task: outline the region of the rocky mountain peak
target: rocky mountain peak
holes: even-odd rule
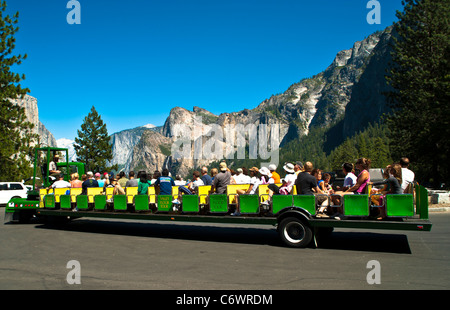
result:
[[[39,135],[40,142],[41,146],[49,146],[56,147],[57,145],[56,139],[53,135],[44,125],[39,119],[38,102],[36,98],[29,95],[25,95],[22,99],[16,99],[11,101],[24,108],[26,117],[28,122],[31,122],[34,126],[33,132]]]
[[[126,131],[120,134],[124,137],[119,139],[118,134],[113,135],[113,150],[119,144],[121,150],[125,149],[128,153],[122,151],[120,157],[114,153],[118,162],[126,162],[126,167],[149,167],[149,173],[154,166],[160,168],[165,166],[174,168],[172,173],[186,173],[190,168],[209,163],[203,159],[194,160],[193,158],[175,159],[171,157],[170,148],[177,134],[177,125],[187,126],[186,131],[192,131],[202,125],[200,132],[207,135],[218,126],[223,129],[228,127],[235,128],[239,124],[244,126],[253,125],[278,125],[281,145],[299,136],[307,134],[312,126],[326,126],[346,115],[346,108],[352,98],[353,91],[368,67],[373,71],[384,71],[385,67],[377,67],[373,58],[386,58],[387,50],[379,47],[380,41],[385,44],[386,35],[390,33],[391,27],[383,31],[377,32],[361,41],[356,42],[352,48],[339,52],[334,60],[326,70],[310,78],[304,79],[290,86],[284,93],[273,96],[265,100],[254,109],[245,109],[241,111],[224,113],[216,115],[203,108],[195,107],[190,111],[181,107],[173,107],[162,128],[154,128],[152,133]],[[364,78],[364,86],[357,87],[359,95],[352,100],[350,111],[355,110],[364,98],[363,94],[365,87],[369,87],[371,74],[367,73]],[[373,94],[372,103],[381,106],[385,105],[384,99],[381,94]],[[204,145],[205,135],[198,140],[191,139],[192,144],[199,143]],[[216,144],[222,146],[228,141],[223,139]],[[272,133],[268,131],[266,139],[270,139]],[[386,65],[379,60],[378,64]],[[345,128],[352,127],[346,124]],[[383,72],[376,77],[382,76]]]

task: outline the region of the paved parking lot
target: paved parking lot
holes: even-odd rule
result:
[[[0,224],[0,289],[35,289],[39,290],[68,289],[86,289],[229,290],[243,290],[364,289],[450,289],[450,213],[431,213],[433,228],[431,232],[376,231],[354,230],[336,230],[327,243],[318,248],[294,249],[284,247],[279,240],[278,235],[273,227],[199,224],[183,224],[118,220],[78,219],[62,226],[53,226],[37,222],[25,225],[15,224]],[[379,262],[379,284],[370,285],[367,279],[374,267],[367,267],[370,260]],[[79,275],[80,284],[69,284],[74,279],[75,270]],[[0,208],[0,223],[4,222],[4,209]],[[80,266],[68,265],[70,261],[77,261]]]

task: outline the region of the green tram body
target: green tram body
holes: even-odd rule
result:
[[[388,218],[381,221],[370,219],[370,195],[345,195],[341,201],[345,218],[341,220],[316,218],[317,196],[293,195],[273,195],[270,211],[263,210],[260,205],[264,195],[241,195],[236,198],[235,193],[204,195],[183,195],[181,209],[174,212],[172,201],[175,195],[158,195],[153,192],[146,195],[138,195],[129,189],[134,194],[109,196],[97,188],[87,195],[72,194],[63,190],[61,194],[56,193],[51,194],[37,195],[36,190],[30,191],[28,199],[12,199],[5,208],[5,221],[14,221],[25,222],[33,216],[48,218],[74,219],[83,217],[90,218],[108,218],[159,221],[195,222],[267,225],[276,226],[282,241],[287,245],[293,247],[306,247],[313,241],[320,231],[329,231],[335,228],[345,228],[379,230],[431,231],[432,225],[428,216],[428,192],[423,186],[417,185],[413,194],[393,195],[386,195],[385,204]],[[229,210],[234,210],[236,199],[240,199],[237,209],[239,215],[232,216]],[[108,202],[110,196],[113,202]]]
[[[368,195],[345,195],[343,205],[345,219],[340,220],[315,218],[316,202],[315,196],[289,195],[277,195],[272,197],[272,207],[269,213],[260,210],[259,195],[239,195],[239,216],[233,216],[229,214],[230,206],[227,195],[209,195],[209,204],[201,206],[199,195],[184,195],[181,211],[173,211],[172,200],[173,196],[155,195],[156,204],[150,203],[151,198],[147,195],[136,195],[132,197],[125,195],[114,195],[112,203],[108,203],[106,194],[99,194],[94,196],[84,195],[77,195],[75,201],[72,196],[65,194],[59,196],[59,202],[56,202],[56,195],[52,194],[44,195],[43,200],[12,199],[5,208],[8,220],[25,220],[34,215],[53,218],[58,217],[62,219],[89,218],[109,218],[156,221],[183,222],[199,222],[231,224],[266,225],[277,226],[281,237],[286,245],[294,247],[305,247],[309,245],[319,231],[337,228],[353,228],[357,229],[427,231],[431,230],[432,225],[428,218],[428,197],[427,190],[421,186],[416,186],[415,197],[411,194],[397,195],[387,195],[386,199],[387,219],[382,221],[372,220],[368,217],[370,208]]]

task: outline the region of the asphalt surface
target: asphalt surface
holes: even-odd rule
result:
[[[431,232],[375,231],[341,229],[334,232],[328,241],[318,248],[294,249],[283,246],[274,228],[270,226],[214,225],[210,224],[168,223],[118,220],[78,219],[63,225],[52,225],[35,222],[27,225],[4,223],[4,208],[0,208],[0,290],[20,289],[45,290],[114,290],[118,289],[185,290],[340,290],[360,289],[417,290],[450,290],[450,212],[430,213],[433,228]],[[379,284],[368,284],[368,274],[379,280]],[[80,284],[69,284],[75,275],[79,275]],[[374,265],[368,266],[369,261],[376,261],[380,264],[376,271]],[[78,262],[80,269],[67,263],[74,260]]]

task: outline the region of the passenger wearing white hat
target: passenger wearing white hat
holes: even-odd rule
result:
[[[263,181],[263,185],[264,184],[274,183],[274,181],[272,177],[273,175],[269,170],[267,167],[262,167],[259,171],[262,177],[261,180]]]
[[[294,170],[294,165],[291,163],[286,163],[283,167],[283,168],[286,172],[286,177],[282,180],[282,184],[280,188],[275,184],[271,184],[267,187],[269,187],[269,200],[272,199],[271,198],[274,194],[279,195],[288,195],[291,193],[297,177]],[[266,201],[262,203],[267,205],[270,202]]]

